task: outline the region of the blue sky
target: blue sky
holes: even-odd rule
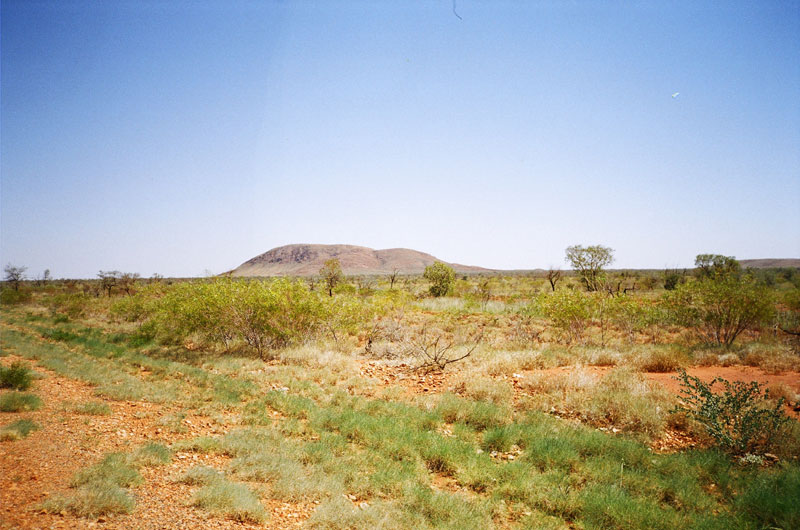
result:
[[[181,277],[223,272],[268,249],[290,243],[348,243],[380,248],[406,247],[429,252],[444,260],[499,268],[562,267],[567,245],[602,244],[615,248],[616,267],[691,267],[695,254],[713,252],[742,258],[800,257],[800,5],[796,2],[546,2],[458,1],[456,18],[451,1],[343,2],[47,2],[3,0],[1,17],[0,260],[27,267],[34,277],[48,267],[55,277],[93,277],[100,268]]]

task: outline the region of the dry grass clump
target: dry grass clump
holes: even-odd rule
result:
[[[508,382],[474,374],[469,373],[457,379],[454,385],[454,389],[460,394],[475,400],[489,402],[498,405],[507,403],[513,398],[513,388]]]
[[[788,404],[792,404],[800,402],[800,394],[796,393],[791,387],[784,383],[773,383],[766,388],[770,400],[775,401],[782,399]]]
[[[617,366],[624,363],[626,357],[619,351],[606,348],[602,348],[600,349],[589,349],[582,352],[581,358],[584,363],[593,366]]]
[[[673,348],[650,348],[638,351],[634,358],[635,365],[640,371],[662,373],[673,372],[685,367],[688,363],[688,357],[685,353]]]
[[[759,368],[765,372],[774,374],[789,371],[800,371],[800,357],[794,352],[790,346],[783,344],[775,344],[756,342],[751,342],[731,351],[714,348],[697,350],[694,354],[694,363],[703,366],[727,366],[745,365]]]
[[[483,352],[474,360],[476,367],[484,373],[493,376],[510,376],[520,371],[538,369],[545,367],[545,363],[538,351],[525,350],[517,351],[495,351],[490,350]]]
[[[286,364],[300,366],[315,369],[324,369],[339,374],[358,374],[358,368],[355,360],[352,356],[342,352],[329,349],[325,349],[313,344],[309,344],[293,348],[282,350],[279,354],[280,361]]]
[[[793,352],[791,348],[785,345],[777,344],[749,343],[742,348],[741,355],[742,363],[749,366],[758,367],[768,373],[780,373],[786,371],[800,371],[800,356]]]
[[[522,381],[520,386],[531,395],[524,406],[564,416],[575,417],[591,425],[607,426],[653,438],[659,436],[663,432],[674,398],[665,390],[647,381],[641,374],[625,368],[615,368],[603,377],[592,373],[585,368],[579,366],[570,372],[558,374],[540,374]]]

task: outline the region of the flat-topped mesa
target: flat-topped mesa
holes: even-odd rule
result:
[[[344,275],[366,275],[389,274],[396,270],[402,274],[421,274],[426,267],[440,260],[429,254],[410,249],[397,248],[378,250],[360,246],[346,245],[294,244],[272,249],[245,262],[230,272],[230,275],[239,277],[258,276],[315,276],[327,260],[334,258],[339,259]],[[477,272],[489,272],[485,268],[449,263],[458,273]]]

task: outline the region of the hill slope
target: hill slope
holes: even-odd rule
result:
[[[337,258],[340,262],[345,275],[373,274],[386,274],[396,270],[402,274],[418,274],[423,272],[425,267],[439,260],[432,255],[410,249],[401,248],[376,250],[365,247],[350,245],[293,244],[272,249],[245,262],[229,273],[233,276],[309,276],[316,275],[327,259]],[[488,269],[451,263],[450,265],[459,273],[488,271]]]
[[[764,259],[751,259],[739,260],[739,262],[743,268],[800,268],[800,259],[788,258],[784,258],[780,259],[776,258],[766,258]]]

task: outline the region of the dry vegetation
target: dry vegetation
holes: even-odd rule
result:
[[[143,528],[173,527],[448,528],[800,528],[800,429],[796,420],[800,382],[798,344],[789,332],[798,321],[797,271],[771,271],[770,276],[711,284],[702,277],[683,276],[665,292],[661,273],[612,273],[604,284],[618,287],[586,293],[578,278],[564,273],[554,288],[545,276],[472,276],[456,279],[443,296],[431,297],[430,283],[421,277],[340,280],[330,294],[312,283],[287,280],[136,280],[124,289],[99,282],[51,282],[3,290],[0,420],[0,521],[7,526]],[[773,421],[774,433],[748,426],[751,445],[719,443],[738,427],[719,423],[726,410],[713,411],[714,401],[681,400],[678,370],[697,378],[695,398],[715,376],[755,383],[758,393],[732,395],[755,422]],[[722,321],[712,308],[728,299],[743,318]]]

